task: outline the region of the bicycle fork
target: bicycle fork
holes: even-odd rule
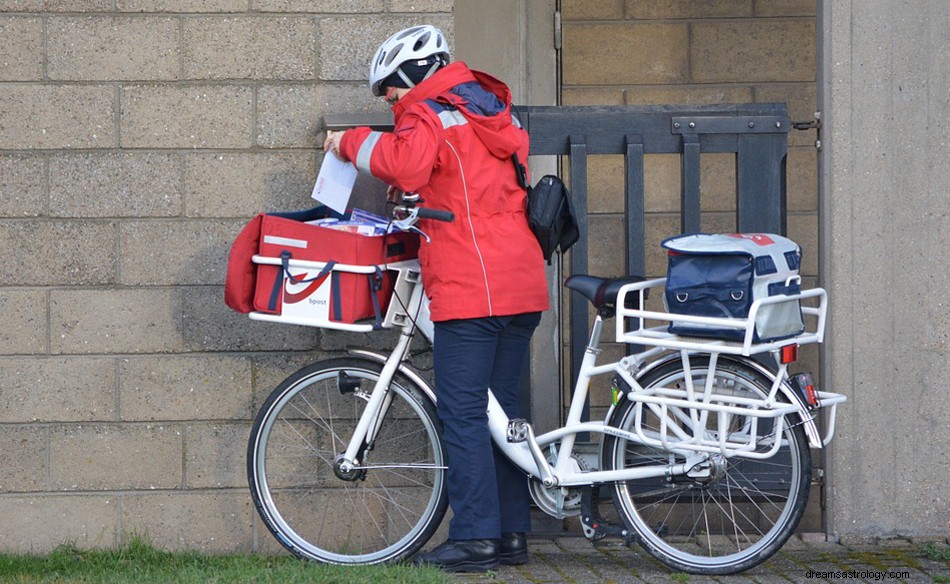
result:
[[[400,365],[407,355],[414,334],[415,324],[410,318],[405,320],[395,347],[386,360],[379,377],[370,393],[365,407],[355,428],[345,451],[338,459],[337,466],[342,473],[348,473],[354,470],[358,470],[365,461],[359,459],[361,453],[365,454],[366,446],[373,443],[392,401],[390,385]],[[406,313],[417,314],[422,300],[423,290],[422,286],[414,286]]]

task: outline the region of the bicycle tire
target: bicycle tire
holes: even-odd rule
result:
[[[445,471],[446,457],[434,403],[417,384],[397,372],[388,388],[392,399],[373,444],[362,457],[365,470],[342,473],[333,463],[345,448],[383,365],[363,358],[344,357],[311,364],[288,377],[270,394],[258,413],[248,442],[247,474],[254,505],[268,530],[285,548],[298,557],[334,564],[369,564],[394,562],[411,556],[429,540],[442,521],[447,507]]]
[[[792,420],[784,425],[779,451],[769,459],[759,461],[737,457],[719,459],[721,478],[692,479],[686,476],[619,483],[613,486],[614,504],[627,526],[637,532],[640,546],[672,569],[695,574],[724,575],[744,571],[766,560],[781,548],[794,531],[804,512],[808,497],[811,474],[811,458],[803,428]],[[620,437],[608,436],[604,443],[602,465],[610,470],[650,464],[683,463],[684,456],[641,444],[633,444]],[[730,391],[737,395],[765,397],[773,383],[757,369],[738,360],[720,356],[716,369],[717,391]],[[647,372],[639,382],[643,388],[675,386],[685,379],[683,364],[678,358]],[[611,426],[627,430],[635,423],[637,403],[625,400],[608,421]],[[697,387],[702,389],[709,367],[709,356],[692,356],[689,366]],[[775,420],[759,419],[757,435],[766,438],[757,451],[767,450],[769,436],[775,429]],[[750,430],[749,415],[733,419],[728,431],[738,436]],[[650,414],[643,414],[646,432],[657,431],[651,424]],[[711,416],[708,428],[716,428]]]

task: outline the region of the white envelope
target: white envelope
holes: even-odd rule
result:
[[[332,153],[327,153],[324,157],[311,197],[340,213],[345,213],[359,171],[353,164],[342,160]]]

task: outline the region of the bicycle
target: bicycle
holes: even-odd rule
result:
[[[589,299],[597,311],[564,426],[538,435],[525,419],[509,420],[493,396],[489,395],[488,421],[494,442],[529,478],[531,495],[541,510],[557,518],[579,516],[585,536],[594,541],[613,534],[640,546],[674,570],[704,574],[731,574],[751,568],[777,552],[793,532],[804,512],[811,478],[810,448],[820,448],[832,440],[837,405],[847,400],[844,395],[814,390],[808,377],[789,377],[788,368],[799,345],[823,341],[828,296],[818,287],[778,301],[817,299],[818,306],[802,306],[811,327],[793,339],[768,343],[752,343],[756,304],[749,319],[710,319],[643,310],[649,291],[660,289],[665,279],[607,279],[575,274],[564,285]],[[397,273],[394,292],[382,327],[399,329],[399,338],[390,354],[354,348],[345,356],[312,363],[289,376],[267,397],[253,425],[247,452],[248,481],[255,507],[272,536],[297,557],[338,564],[364,564],[401,561],[420,550],[439,527],[447,510],[446,463],[432,386],[409,361],[411,341],[418,332],[432,342],[432,327],[416,260],[382,266]],[[728,326],[747,332],[742,343],[675,336],[654,323],[678,319]],[[612,375],[612,404],[603,421],[581,421],[592,377]],[[616,340],[641,350],[612,363],[596,364],[605,318],[616,319]],[[374,326],[252,312],[253,319],[360,332],[374,331]],[[599,454],[593,464],[574,450],[578,432],[602,436]],[[610,490],[623,526],[610,525],[597,514],[601,486]],[[397,225],[406,231],[431,211],[403,201]],[[289,260],[289,267],[303,274],[324,270],[326,263]],[[815,417],[823,407],[828,412],[825,436],[820,435]],[[332,269],[367,274],[373,267],[336,265]],[[255,256],[255,263],[280,265],[281,259]],[[775,357],[774,368],[756,359],[769,353]]]

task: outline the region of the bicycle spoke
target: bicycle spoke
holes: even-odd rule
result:
[[[700,422],[699,428],[683,428],[690,433],[717,444],[722,440],[729,444],[757,444],[755,452],[768,453],[775,442],[765,445],[763,441],[780,426],[781,430],[777,454],[766,460],[745,458],[743,452],[730,453],[729,458],[698,452],[703,462],[664,484],[655,479],[632,481],[616,488],[618,510],[640,535],[643,546],[661,560],[678,569],[705,574],[729,574],[759,562],[775,552],[791,533],[804,510],[810,464],[803,430],[800,425],[764,419],[754,421],[750,415],[734,414],[727,419],[712,411],[688,411],[685,407],[679,420],[688,417]],[[712,384],[713,394],[741,398],[762,399],[770,393],[772,382],[756,371],[735,360],[720,358]],[[632,468],[683,464],[686,459],[661,448],[616,438],[611,443],[607,468]],[[682,388],[687,385],[680,360],[676,358],[653,370],[640,382],[644,388],[665,387]],[[638,403],[634,400],[617,410],[610,423],[623,430],[636,433]],[[697,388],[703,387],[709,375],[707,356],[690,357],[690,370]],[[656,418],[640,417],[641,430],[648,436],[660,436]],[[674,441],[675,431],[668,429]]]
[[[367,444],[357,466],[344,472],[337,466],[337,458],[346,447],[367,402],[359,395],[339,392],[338,380],[341,370],[360,383],[375,383],[382,365],[357,359],[345,358],[324,363],[339,363],[342,367],[313,367],[274,392],[260,412],[268,416],[256,420],[249,446],[249,477],[256,506],[265,518],[265,526],[293,553],[318,560],[339,563],[370,563],[402,558],[418,549],[438,526],[446,507],[444,477],[445,469],[435,409],[422,390],[402,383],[389,385],[391,401],[372,444]]]

